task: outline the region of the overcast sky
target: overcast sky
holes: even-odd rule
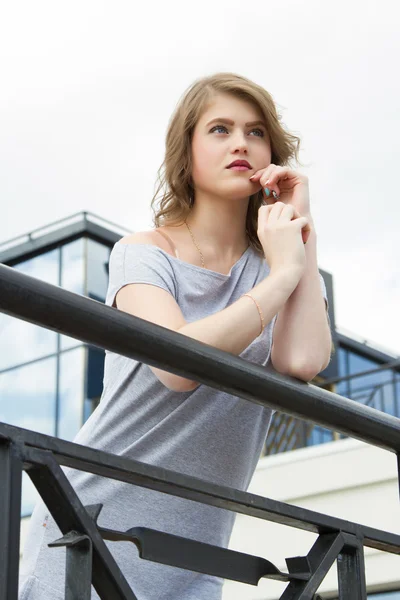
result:
[[[398,70],[400,53],[398,1],[385,1],[257,0],[250,2],[206,0],[197,3],[84,0],[64,2],[7,0],[0,12],[0,199],[1,203],[0,242],[85,209],[134,231],[152,228],[150,202],[155,189],[156,173],[163,159],[165,131],[171,114],[182,93],[196,78],[220,71],[233,71],[256,81],[273,95],[287,127],[302,138],[301,169],[310,179],[312,213],[317,230],[319,266],[334,276],[336,321],[339,330],[398,356],[400,352],[400,243],[399,174],[400,96]]]

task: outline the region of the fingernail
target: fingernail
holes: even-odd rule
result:
[[[269,197],[271,192],[270,191],[268,187],[266,187],[265,186],[264,191],[267,197]]]
[[[277,200],[281,197],[274,191],[272,193],[275,199],[276,200]]]

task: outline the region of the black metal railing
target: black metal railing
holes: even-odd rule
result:
[[[348,436],[281,412],[276,412],[273,416],[265,446],[264,455],[271,455],[310,446],[339,440]],[[330,391],[335,391],[343,382],[351,382],[350,391],[344,395],[345,397],[395,417],[400,417],[400,376],[393,369],[395,364],[398,369],[399,361],[385,366],[389,377],[387,381],[368,385],[357,385],[357,380],[366,375],[381,374],[383,370],[381,366],[374,370],[369,370],[364,373],[359,373],[336,379],[334,384],[330,384]],[[325,381],[314,385],[325,387]]]
[[[400,555],[400,535],[354,523],[198,479],[6,424],[0,424],[0,515],[0,599],[17,600],[18,590],[19,537],[22,471],[26,471],[51,513],[63,536],[52,544],[67,547],[65,593],[66,600],[89,600],[91,582],[102,599],[131,600],[136,598],[103,540],[126,540],[136,544],[141,558],[256,585],[262,577],[288,582],[280,600],[314,599],[319,586],[333,563],[337,560],[339,599],[344,600],[366,600],[366,590],[363,547],[367,546]],[[270,367],[260,366],[167,329],[22,274],[11,268],[0,265],[0,311],[102,348],[191,379],[245,399],[315,423],[396,453],[400,454],[400,420],[325,390],[290,377],[281,376]],[[95,524],[102,505],[83,506],[60,467],[66,466],[251,516],[317,533],[318,538],[306,556],[286,559],[287,568],[284,572],[265,559],[139,527],[121,533],[99,527]],[[72,577],[78,564],[82,577]]]

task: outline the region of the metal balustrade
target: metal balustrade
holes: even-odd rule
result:
[[[26,471],[54,518],[62,534],[51,546],[66,546],[65,600],[89,600],[91,584],[103,600],[132,600],[136,598],[103,540],[129,541],[135,544],[143,560],[148,560],[255,585],[262,577],[288,582],[280,600],[317,600],[317,590],[333,563],[337,561],[339,600],[366,600],[366,589],[363,547],[369,547],[400,555],[400,535],[384,531],[212,483],[6,424],[0,423],[0,557],[0,599],[18,600],[19,539],[22,471]],[[162,327],[25,275],[0,264],[0,311],[102,348],[191,379],[242,398],[364,441],[395,453],[400,454],[400,419],[360,404],[319,387],[276,373],[271,366],[263,367]],[[83,506],[60,467],[66,466],[262,519],[316,533],[318,537],[306,557],[287,557],[285,571],[280,570],[269,560],[139,527],[122,532],[98,527],[96,521],[103,505]]]
[[[273,416],[265,447],[265,455],[271,455],[317,444],[334,441],[346,437],[342,434],[322,428],[316,425],[277,411]],[[386,382],[360,387],[345,397],[383,412],[390,415],[396,416],[400,415],[400,377],[393,371],[392,380]],[[347,379],[351,381],[356,380],[359,374],[341,379],[337,379],[336,384]],[[375,371],[382,371],[381,367]],[[316,383],[315,385],[324,385]]]

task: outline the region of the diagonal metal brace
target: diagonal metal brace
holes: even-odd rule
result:
[[[262,577],[279,581],[302,580],[309,578],[309,573],[283,573],[272,563],[266,559],[227,549],[143,527],[136,527],[123,532],[102,528],[98,529],[104,540],[115,541],[128,541],[134,543],[137,547],[141,558],[147,560],[211,575],[253,585],[257,585]]]
[[[332,533],[320,534],[307,556],[308,561],[311,569],[311,575],[307,581],[291,581],[281,596],[279,600],[311,600],[315,598],[315,595],[321,583],[344,546],[344,539],[340,532],[336,533]]]
[[[45,503],[62,534],[66,535],[72,531],[76,531],[79,535],[85,534],[90,538],[92,546],[92,558],[91,562],[92,574],[92,585],[102,600],[114,599],[112,600],[136,600],[136,596],[124,576],[101,536],[96,525],[69,482],[61,468],[50,451],[39,450],[25,445],[22,459],[30,465],[26,471]],[[67,596],[68,600],[86,600],[86,596],[75,590],[73,596]],[[77,545],[69,549],[77,555],[82,546]],[[77,580],[76,571],[73,579]],[[91,516],[96,516],[94,511]]]

